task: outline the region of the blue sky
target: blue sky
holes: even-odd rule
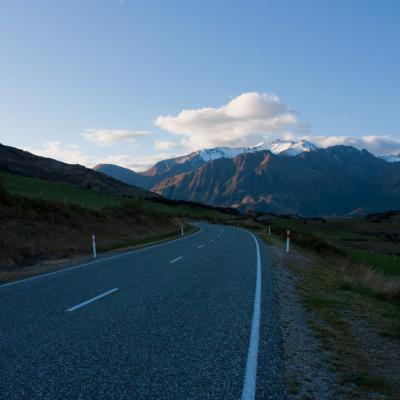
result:
[[[400,152],[400,127],[398,113],[400,102],[400,1],[341,0],[215,1],[51,0],[1,1],[0,8],[0,142],[71,162],[79,162],[91,166],[99,162],[113,162],[140,170],[158,159],[216,145],[253,145],[260,140],[305,137],[322,146],[339,143],[353,144],[378,153]]]

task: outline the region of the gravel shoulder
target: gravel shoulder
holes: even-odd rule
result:
[[[276,285],[276,289],[283,339],[285,376],[288,388],[288,399],[314,399],[322,400],[345,398],[338,395],[340,386],[338,373],[332,370],[329,360],[331,354],[322,348],[321,343],[315,335],[309,325],[307,313],[295,288],[301,283],[301,278],[288,268],[282,260],[284,251],[275,246],[269,246],[272,257],[272,272]],[[308,262],[304,259],[298,261]]]

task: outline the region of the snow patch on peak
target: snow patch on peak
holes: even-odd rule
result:
[[[178,163],[184,163],[191,160],[194,162],[206,162],[222,158],[227,158],[231,159],[241,154],[248,153],[254,153],[259,151],[268,150],[275,154],[287,156],[295,156],[303,152],[311,151],[317,149],[315,145],[305,140],[293,141],[286,141],[278,139],[268,144],[262,142],[250,147],[239,147],[235,148],[225,147],[218,147],[199,150],[186,156],[180,157],[175,161]]]
[[[387,162],[400,162],[400,153],[396,154],[392,154],[379,156],[379,158],[380,158]]]
[[[298,141],[286,141],[279,139],[277,139],[270,144],[269,148],[272,153],[276,154],[280,154],[288,156],[295,156],[301,153],[318,149],[314,144],[306,140],[302,139]]]

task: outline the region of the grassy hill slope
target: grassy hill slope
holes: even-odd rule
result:
[[[170,201],[156,198],[149,198],[112,196],[97,191],[77,187],[70,184],[0,172],[0,281],[25,274],[27,266],[40,262],[55,259],[67,258],[91,253],[91,235],[96,234],[99,252],[135,245],[176,236],[180,225],[189,219],[226,220],[232,216],[204,205]]]

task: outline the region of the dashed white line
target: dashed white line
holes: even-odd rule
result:
[[[261,303],[261,272],[260,249],[256,238],[252,233],[248,232],[254,239],[256,246],[257,259],[256,262],[256,277],[255,298],[254,302],[253,315],[248,353],[247,357],[245,377],[241,400],[254,400],[256,392],[256,382],[258,358],[259,336],[260,325]]]
[[[120,289],[116,288],[115,288],[108,291],[90,299],[72,307],[66,310],[67,312],[71,312],[76,310],[89,304],[106,296]]]
[[[179,260],[183,258],[183,256],[181,256],[177,258],[170,261],[168,262],[170,263],[174,263]]]
[[[216,240],[214,238],[210,240],[210,242],[214,242]]]
[[[203,243],[202,245],[200,245],[199,244],[198,249],[205,247]]]

